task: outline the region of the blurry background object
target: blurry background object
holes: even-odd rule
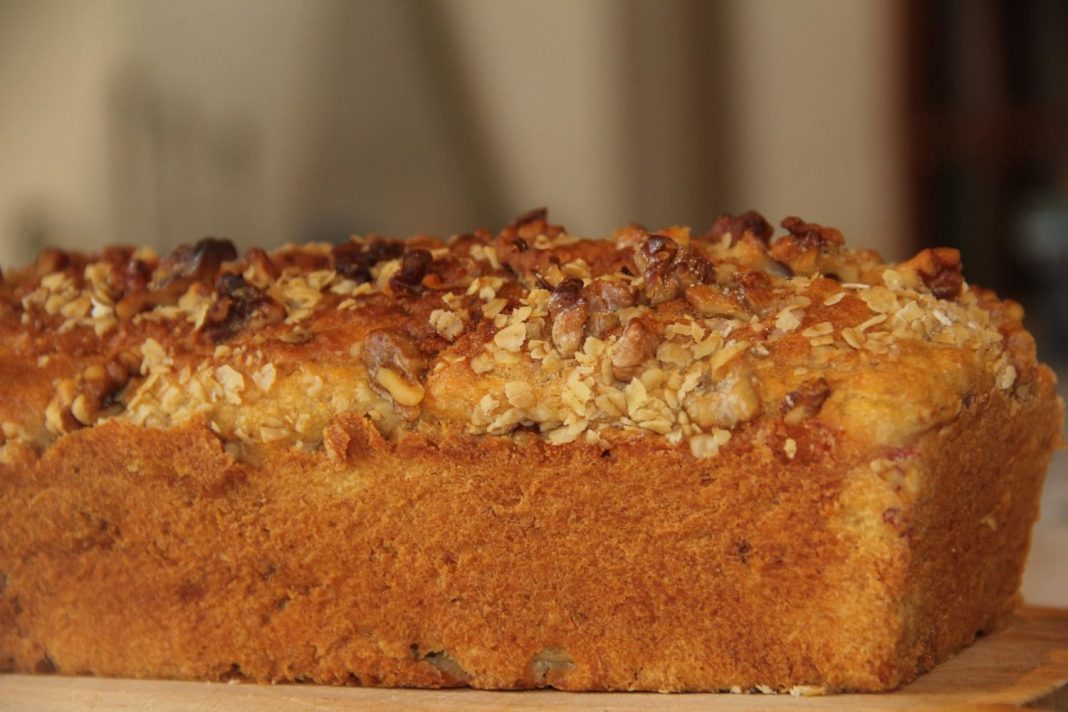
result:
[[[907,0],[902,36],[907,71],[906,116],[909,133],[907,197],[912,248],[941,243],[962,249],[967,279],[1023,302],[1028,312],[1027,324],[1038,340],[1040,356],[1060,368],[1062,396],[1068,397],[1068,113],[1068,2],[1061,0]],[[1024,584],[1025,598],[1038,603],[1068,605],[1068,452],[1059,452],[1050,470]]]
[[[720,212],[758,207],[775,220],[792,213],[834,223],[857,241],[897,255],[904,247],[901,144],[895,3],[806,0],[794,2],[611,0],[307,0],[186,0],[0,0],[0,264],[25,262],[43,243],[88,246],[117,241],[166,247],[209,233],[266,244],[374,230],[396,234],[499,227],[524,210],[543,204],[574,231],[600,234],[626,222],[710,224]]]
[[[1045,346],[1058,348],[1056,355],[1063,360],[1066,346],[1065,291],[1052,283],[1061,282],[1068,251],[1068,224],[1063,215],[1068,202],[1068,3],[1063,0],[909,0],[907,7],[908,119],[910,130],[910,231],[916,247],[938,243],[963,248],[968,279],[1024,301],[1047,317],[1030,321]]]
[[[628,222],[709,226],[718,214],[756,208],[776,222],[789,213],[840,227],[853,245],[875,248],[895,260],[933,243],[962,248],[968,279],[1025,302],[1045,360],[1068,365],[1068,35],[1067,0],[583,0],[0,0],[0,267],[23,264],[45,245],[89,249],[109,243],[148,244],[162,251],[205,235],[224,235],[243,245],[338,239],[368,231],[398,235],[499,227],[531,207],[548,205],[554,218],[580,234],[601,234]],[[1068,457],[1061,453],[1052,471],[1024,593],[1037,602],[1068,604]]]

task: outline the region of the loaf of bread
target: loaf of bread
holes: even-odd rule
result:
[[[2,275],[0,303],[0,669],[63,674],[395,686],[631,690],[886,690],[902,685],[991,630],[1013,610],[1047,462],[1058,443],[1064,411],[1016,304],[964,282],[957,250],[928,249],[900,264],[845,247],[839,231],[788,217],[781,237],[756,213],[721,218],[705,236],[678,226],[655,232],[631,225],[602,240],[578,239],[534,210],[499,232],[392,240],[373,237],[239,253],[226,240],[204,239],[160,259],[149,251],[115,247],[91,256],[46,250],[32,267]]]

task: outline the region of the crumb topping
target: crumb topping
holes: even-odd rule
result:
[[[408,432],[462,431],[472,435],[542,437],[551,444],[603,444],[622,437],[653,437],[703,458],[714,457],[740,431],[761,420],[801,428],[850,387],[850,375],[887,363],[916,364],[938,350],[977,364],[989,387],[1009,391],[1024,387],[1034,360],[1018,306],[963,281],[959,253],[950,249],[925,250],[903,263],[883,263],[874,252],[847,249],[839,231],[788,217],[779,238],[758,213],[722,217],[705,236],[679,226],[656,231],[630,225],[604,240],[579,239],[534,210],[495,235],[484,231],[443,239],[420,236],[404,241],[360,236],[340,245],[287,246],[271,254],[254,247],[241,256],[230,242],[209,237],[161,259],[146,251],[114,247],[92,256],[47,251],[32,265],[0,282],[0,319],[6,324],[3,350],[33,356],[52,381],[43,423],[4,421],[3,437],[41,443],[114,417],[162,429],[199,419],[240,450],[273,443],[316,449],[330,420],[343,412],[367,416],[389,438]],[[778,441],[787,461],[802,457],[795,434]]]

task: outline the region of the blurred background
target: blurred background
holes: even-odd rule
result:
[[[242,245],[342,239],[355,232],[448,234],[481,226],[497,228],[531,207],[544,205],[576,234],[599,235],[625,223],[710,225],[718,214],[756,208],[775,223],[789,213],[837,226],[856,244],[897,260],[934,243],[963,249],[966,278],[1024,302],[1044,360],[1068,369],[1068,74],[1068,0],[326,0],[0,0],[0,268],[26,263],[46,244],[86,250],[117,241],[168,249],[206,234],[228,236]],[[1051,472],[1024,593],[1032,602],[1068,605],[1068,459],[1062,452]]]

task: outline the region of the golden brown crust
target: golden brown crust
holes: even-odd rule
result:
[[[896,266],[844,247],[840,232],[793,218],[777,241],[758,214],[722,218],[705,238],[678,227],[652,233],[632,225],[605,241],[578,240],[535,210],[498,233],[395,242],[375,238],[238,255],[223,241],[201,241],[162,260],[125,248],[90,257],[50,252],[0,286],[0,666],[97,674],[438,686],[688,689],[813,686],[866,690],[893,688],[953,653],[1011,608],[1045,467],[1063,418],[1050,371],[1038,364],[1018,306],[963,282],[956,252],[931,250]]]
[[[1019,312],[962,283],[959,256],[952,250],[927,250],[901,265],[883,265],[873,253],[847,250],[838,231],[790,217],[783,222],[789,234],[769,242],[770,227],[756,213],[720,220],[707,237],[693,237],[686,227],[652,233],[632,225],[608,240],[579,240],[534,210],[494,236],[481,232],[444,241],[422,236],[405,243],[370,237],[335,246],[292,246],[269,254],[254,248],[239,260],[232,244],[210,237],[162,259],[126,248],[112,248],[94,257],[47,251],[33,267],[9,276],[0,289],[1,358],[14,369],[35,361],[39,369],[0,405],[0,422],[40,451],[64,434],[115,417],[162,428],[181,425],[201,416],[234,448],[255,459],[269,443],[316,449],[329,418],[348,411],[367,414],[388,438],[415,431],[433,438],[452,432],[499,435],[533,430],[554,443],[657,436],[697,451],[749,421],[779,417],[782,397],[803,384],[810,372],[834,371],[828,422],[878,440],[903,441],[953,411],[961,397],[994,381],[1007,389],[1034,368],[1033,359],[1015,357],[1009,342],[1021,329]],[[959,377],[928,390],[929,408],[902,413],[892,428],[882,424],[885,410],[898,411],[902,373],[939,373],[947,363],[961,369]],[[345,392],[308,413],[304,394],[316,397],[327,380]]]

